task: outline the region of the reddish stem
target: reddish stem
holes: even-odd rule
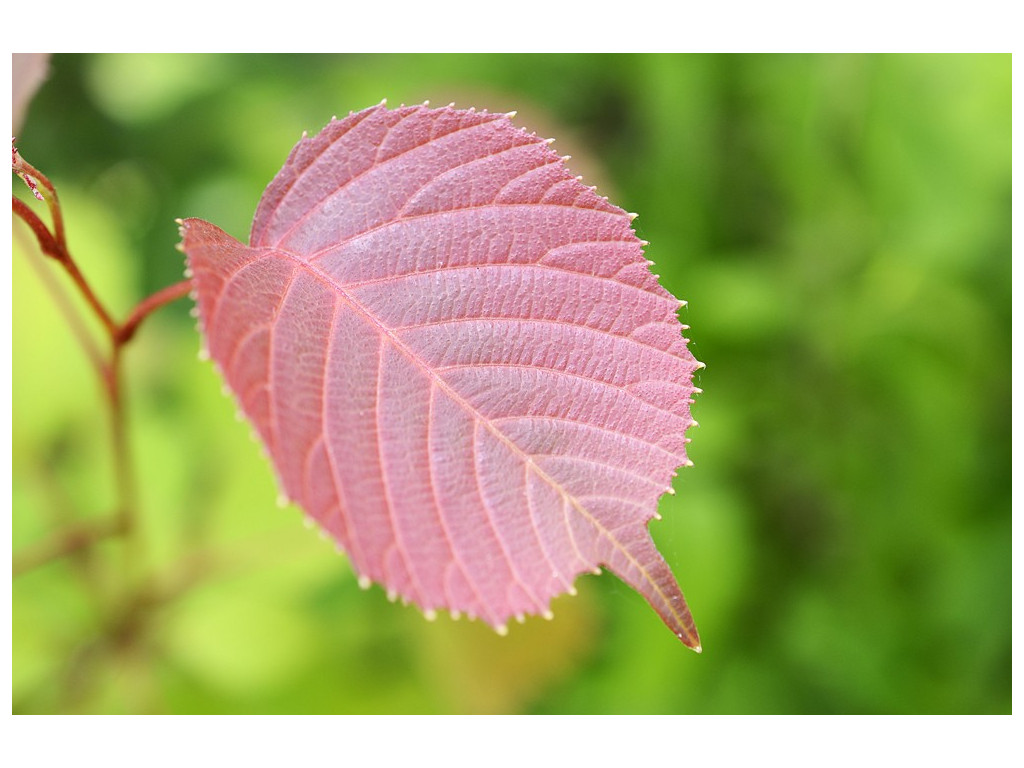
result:
[[[140,323],[151,313],[170,302],[187,295],[191,289],[191,283],[188,279],[164,288],[141,301],[135,308],[127,319],[117,330],[115,334],[115,341],[119,346],[127,343],[134,335]]]
[[[121,368],[122,349],[133,338],[142,321],[157,309],[189,292],[191,283],[185,281],[169,286],[142,300],[133,310],[125,322],[118,324],[99,299],[71,256],[66,242],[62,214],[55,188],[48,178],[24,160],[12,146],[12,170],[25,180],[36,197],[45,201],[51,212],[53,231],[20,199],[12,196],[12,209],[31,229],[43,253],[60,263],[92,310],[101,321],[111,342],[111,352],[109,362],[91,353],[99,373],[110,409],[112,439],[118,490],[118,507],[114,521],[102,523],[83,534],[82,528],[68,529],[54,541],[38,546],[22,563],[26,569],[90,545],[108,535],[123,535],[136,543],[126,549],[133,550],[139,545],[135,531],[136,485],[128,440]],[[127,571],[133,570],[136,552],[128,551]],[[96,352],[91,344],[85,343],[87,352]]]
[[[112,317],[100,301],[71,257],[64,242],[50,233],[40,218],[21,200],[12,196],[12,210],[28,224],[36,236],[42,251],[60,263],[68,273],[78,289],[105,327],[113,340],[117,331],[117,326]]]

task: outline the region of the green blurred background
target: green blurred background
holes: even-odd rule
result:
[[[144,552],[142,576],[123,570],[119,543],[35,569],[13,581],[13,707],[15,712],[337,713],[1007,713],[1011,707],[1011,63],[1009,55],[91,55],[57,56],[17,138],[23,156],[54,180],[62,197],[71,248],[103,297],[123,317],[138,299],[183,277],[174,218],[202,216],[244,240],[259,196],[303,131],[316,132],[332,117],[387,100],[518,112],[515,123],[556,140],[575,172],[638,218],[635,226],[667,288],[690,303],[683,313],[701,370],[691,457],[651,530],[689,599],[706,649],[701,657],[683,648],[641,598],[608,574],[579,579],[579,596],[556,599],[552,623],[534,617],[502,639],[478,622],[423,619],[417,610],[389,603],[380,589],[360,591],[343,555],[304,524],[296,508],[278,509],[271,472],[200,349],[186,299],[150,318],[126,354],[132,436],[140,479]],[[26,254],[25,228],[16,222],[13,270],[13,540],[15,553],[71,521],[109,515],[114,498],[104,409],[93,373]]]

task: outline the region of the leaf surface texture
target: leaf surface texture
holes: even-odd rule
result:
[[[570,590],[577,575],[605,566],[642,594],[679,638],[699,650],[698,635],[680,589],[646,529],[677,468],[685,463],[695,362],[675,314],[680,304],[652,275],[628,215],[571,175],[546,141],[513,126],[508,116],[451,108],[403,107],[392,111],[381,105],[331,122],[317,136],[301,139],[259,202],[248,247],[198,218],[181,223],[206,348],[268,451],[282,489],[343,547],[364,584],[373,581],[428,613],[442,608],[482,619],[502,630],[511,617],[548,612],[551,598]]]

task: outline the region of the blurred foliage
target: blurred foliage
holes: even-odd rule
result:
[[[643,601],[610,575],[580,578],[578,596],[554,601],[555,621],[531,618],[502,639],[479,623],[423,620],[417,610],[389,604],[380,590],[360,591],[343,556],[304,525],[297,509],[278,510],[272,473],[199,350],[187,299],[163,309],[145,325],[127,354],[134,456],[141,480],[148,600],[125,607],[117,542],[34,570],[13,582],[13,704],[15,712],[1009,713],[1011,633],[1010,319],[1011,71],[1009,55],[772,56],[650,55],[57,55],[17,138],[23,156],[52,178],[62,196],[72,250],[103,297],[123,315],[141,297],[182,278],[175,217],[202,216],[244,240],[257,200],[303,131],[315,132],[333,116],[380,102],[446,104],[518,112],[515,123],[555,139],[573,169],[638,218],[635,225],[667,288],[690,302],[682,314],[703,363],[691,456],[652,531],[689,598],[704,642],[702,657],[683,649]],[[16,222],[13,273],[13,538],[16,553],[71,520],[107,515],[114,496],[104,410],[93,372],[41,283],[25,228]]]

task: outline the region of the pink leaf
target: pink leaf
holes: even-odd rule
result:
[[[364,585],[373,581],[432,615],[439,607],[481,618],[503,632],[508,618],[549,611],[550,598],[571,590],[576,576],[606,566],[643,595],[682,642],[699,650],[697,631],[676,580],[646,530],[685,455],[695,362],[675,314],[680,304],[652,276],[628,215],[572,176],[544,140],[514,127],[507,116],[448,108],[404,107],[391,111],[381,105],[330,123],[319,135],[301,140],[260,200],[247,247],[201,219],[182,222],[183,238],[208,351],[266,446],[283,490],[342,545]]]

